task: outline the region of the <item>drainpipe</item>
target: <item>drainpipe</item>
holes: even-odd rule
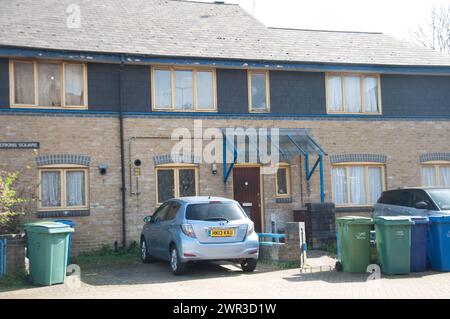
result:
[[[125,168],[124,139],[123,116],[123,112],[122,89],[122,75],[124,63],[124,57],[125,56],[121,55],[121,61],[119,71],[119,126],[120,148],[121,172],[121,199],[122,221],[122,245],[125,249],[126,245],[126,193]]]

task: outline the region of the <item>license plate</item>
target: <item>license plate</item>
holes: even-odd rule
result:
[[[235,235],[235,230],[233,229],[210,229],[209,232],[209,236],[212,237],[234,237]]]

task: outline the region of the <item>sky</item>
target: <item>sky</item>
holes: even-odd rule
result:
[[[410,32],[416,28],[418,24],[426,22],[433,5],[450,5],[450,0],[332,0],[225,0],[226,3],[236,3],[253,15],[253,2],[255,2],[254,16],[267,26],[276,27],[284,27],[310,29],[356,31],[373,31],[382,32],[401,39],[410,40]]]

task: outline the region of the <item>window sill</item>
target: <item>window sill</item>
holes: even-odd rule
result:
[[[327,112],[327,115],[359,115],[376,116],[380,116],[384,114],[380,113],[377,113],[359,112]]]
[[[89,216],[90,214],[90,210],[88,209],[81,209],[79,210],[57,210],[47,211],[43,210],[37,212],[37,217],[40,218],[46,218],[65,217],[72,217],[85,216]]]
[[[152,111],[155,112],[168,112],[187,113],[216,113],[218,112],[217,109],[204,109],[200,110],[182,109],[172,109],[164,108],[152,108]]]
[[[66,107],[60,106],[46,106],[28,105],[10,105],[10,108],[14,109],[44,109],[63,110],[87,110],[88,108],[88,106],[64,106]]]

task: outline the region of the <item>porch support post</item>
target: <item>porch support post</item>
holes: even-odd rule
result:
[[[324,180],[323,163],[323,155],[321,154],[319,154],[319,163],[320,181],[320,193],[321,203],[324,203],[325,201],[324,184]]]

